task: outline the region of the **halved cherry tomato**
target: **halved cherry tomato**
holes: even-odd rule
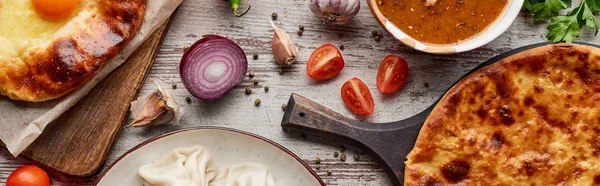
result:
[[[372,97],[371,93],[368,87],[364,84],[365,83],[356,77],[343,84],[341,91],[341,96],[347,108],[351,110],[354,113],[360,115],[368,115],[374,112],[374,101]]]
[[[307,64],[307,75],[311,78],[317,80],[327,80],[332,78],[338,75],[344,66],[344,60],[339,50],[334,45],[330,44],[325,44],[315,50],[311,55]]]
[[[46,172],[40,168],[36,166],[30,165],[25,165],[27,166],[22,166],[18,168],[10,174],[6,182],[6,186],[50,186],[50,180]]]
[[[385,93],[393,93],[397,91],[402,88],[405,83],[408,76],[408,66],[406,61],[402,58],[398,56],[392,54],[387,56],[382,62],[379,67],[377,75],[377,87],[380,92]]]

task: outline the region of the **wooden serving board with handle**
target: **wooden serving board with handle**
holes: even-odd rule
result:
[[[282,122],[283,129],[345,141],[355,145],[373,157],[376,162],[381,166],[392,183],[397,186],[404,185],[404,172],[406,156],[413,148],[421,128],[424,122],[431,112],[437,103],[437,101],[431,106],[420,113],[407,119],[400,121],[388,123],[371,123],[358,121],[348,118],[310,100],[296,94],[292,94],[287,106]],[[548,43],[541,43],[523,47],[504,53],[489,60],[467,73],[463,78],[481,68],[499,61],[507,57],[526,50],[550,44]],[[585,43],[578,44],[591,45]]]
[[[95,175],[101,171],[114,143],[128,118],[129,103],[134,100],[143,84],[146,76],[153,63],[166,32],[170,22],[168,21],[160,27],[130,56],[126,62],[116,69],[108,76],[91,90],[89,94],[81,100],[74,106],[45,128],[44,132],[19,156],[43,168],[50,174],[61,180],[82,180]]]

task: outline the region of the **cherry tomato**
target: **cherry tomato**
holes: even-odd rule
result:
[[[368,115],[374,112],[374,101],[372,97],[371,93],[368,87],[364,83],[364,82],[357,78],[353,78],[345,83],[342,87],[341,92],[341,96],[347,108],[351,110],[354,113],[360,115]]]
[[[397,91],[403,87],[405,83],[408,76],[408,66],[406,61],[402,58],[398,56],[394,55],[388,55],[382,62],[379,67],[377,75],[377,87],[380,92],[385,93],[393,93]]]
[[[22,166],[17,169],[10,174],[6,182],[6,186],[50,186],[50,180],[46,172],[40,168],[36,166],[30,165],[25,165],[27,166]]]
[[[343,59],[339,49],[338,49],[333,45],[329,44],[325,44],[315,50],[311,55],[307,64],[307,75],[311,78],[317,80],[327,80],[332,78],[338,75],[344,66],[344,59]]]

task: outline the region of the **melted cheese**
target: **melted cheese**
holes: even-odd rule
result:
[[[144,14],[144,0],[90,0],[80,1],[68,16],[55,19],[41,16],[34,7],[33,0],[0,0],[0,94],[8,96],[12,99],[39,102],[57,98],[79,87],[93,78],[98,70],[111,58],[116,55],[122,44],[131,38],[141,22]],[[59,6],[58,4],[43,0],[41,4],[51,3],[47,6]]]
[[[46,42],[51,39],[53,34],[65,24],[66,20],[57,22],[46,21],[37,14],[30,0],[6,0],[0,3],[0,56],[20,56],[27,48]]]
[[[24,55],[27,55],[27,51],[39,48],[43,48],[48,45],[57,38],[64,36],[68,33],[71,33],[77,24],[85,24],[85,19],[91,17],[96,10],[97,1],[82,1],[69,17],[59,21],[50,21],[42,18],[36,11],[30,0],[0,0],[0,60],[5,59],[10,59],[19,58]]]
[[[405,185],[585,185],[600,184],[600,91],[600,48],[588,46],[565,44],[558,44],[541,47],[523,52],[481,69],[457,83],[440,101],[425,122],[412,152],[406,157]]]

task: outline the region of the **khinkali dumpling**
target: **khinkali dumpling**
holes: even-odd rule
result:
[[[210,184],[210,186],[275,186],[275,182],[273,176],[269,170],[261,165],[256,163],[243,163],[245,164],[236,165],[229,168],[218,176]]]
[[[209,182],[216,178],[218,173],[210,155],[204,147],[200,146],[194,146],[192,147],[187,147],[177,148],[170,152],[168,155],[153,163],[141,166],[138,170],[138,174],[143,178],[147,185],[152,186],[209,186]]]

